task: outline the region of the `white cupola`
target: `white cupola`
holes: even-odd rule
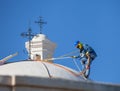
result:
[[[52,42],[48,39],[47,38],[44,34],[37,34],[37,35],[33,37],[31,41],[29,42],[29,41],[25,43],[26,48],[28,52],[31,56],[31,59],[34,60],[34,58],[37,54],[38,55],[41,57],[41,60],[48,59],[53,57],[54,50],[56,46],[56,44]],[[28,50],[30,49],[31,51]],[[30,43],[30,45],[28,44]],[[32,47],[30,48],[28,47]]]

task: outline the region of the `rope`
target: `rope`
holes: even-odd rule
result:
[[[74,51],[63,55],[56,58],[50,58],[44,59],[48,61],[52,60],[56,60],[63,59],[72,58],[72,57],[68,55],[74,54],[78,52],[78,50],[76,51]]]
[[[73,61],[75,65],[79,71],[80,73],[81,71],[81,70],[76,61],[75,60],[74,58]]]
[[[69,56],[69,55],[77,53],[79,50],[71,52],[70,52],[61,56],[57,57],[59,58]]]
[[[73,61],[76,67],[78,68],[79,72],[81,72],[81,70],[76,61],[75,60],[74,58]],[[83,78],[83,79],[88,80],[84,75],[82,72],[81,75]]]
[[[49,58],[44,60],[54,60],[63,59],[72,58],[72,57],[68,55],[74,54],[78,52],[78,50],[76,51],[74,51],[63,55],[56,58]]]
[[[64,59],[72,58],[70,57],[59,57],[57,58],[51,58],[51,60],[55,60]]]
[[[64,59],[73,58],[71,57],[59,57],[57,58],[52,58],[44,59],[48,61],[55,60]]]

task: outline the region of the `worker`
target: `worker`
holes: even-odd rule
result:
[[[82,70],[81,73],[84,77],[88,78],[90,73],[90,66],[92,62],[97,56],[96,52],[94,51],[92,47],[91,47],[87,44],[83,44],[79,41],[76,41],[74,45],[76,45],[74,46],[80,50],[80,55],[78,56],[74,56],[74,58],[80,58],[82,66]]]

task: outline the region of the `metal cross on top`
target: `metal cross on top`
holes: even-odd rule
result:
[[[38,18],[40,18],[39,21],[35,21],[35,23],[38,23],[40,27],[40,34],[42,34],[42,32],[43,24],[47,24],[47,22],[44,22],[41,16]]]
[[[21,33],[22,38],[23,37],[27,37],[29,41],[29,59],[31,59],[31,40],[34,35],[35,37],[35,34],[32,34],[32,31],[30,27],[28,30],[28,32],[25,32]]]

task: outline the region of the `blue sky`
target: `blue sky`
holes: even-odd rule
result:
[[[0,39],[1,43],[0,50],[0,59],[4,58],[6,56],[15,52],[19,52],[19,55],[15,57],[8,61],[13,61],[27,59],[27,54],[22,50],[25,50],[24,43],[27,39],[21,37],[20,34],[27,31],[30,26],[32,30],[35,33],[39,33],[39,26],[33,22],[39,19],[38,18],[39,16],[43,16],[45,21],[47,21],[47,25],[44,25],[43,32],[44,34],[48,36],[48,38],[55,42],[57,46],[54,57],[57,57],[76,50],[78,49],[74,48],[74,43],[76,40],[80,40],[81,42],[86,43],[92,46],[95,50],[98,56],[94,61],[92,64],[91,73],[90,78],[95,81],[114,83],[120,84],[120,70],[119,72],[120,66],[120,58],[119,60],[120,54],[120,40],[119,42],[120,36],[120,1],[118,0],[0,0]],[[77,70],[77,69],[74,65],[72,60],[68,59],[64,60],[55,61],[55,62],[60,64],[65,65],[74,69]],[[29,21],[31,22],[29,25]]]

